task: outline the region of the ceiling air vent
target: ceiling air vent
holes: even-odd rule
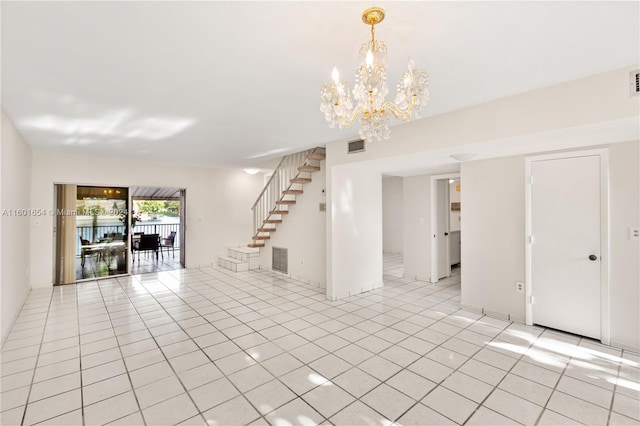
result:
[[[630,73],[630,92],[631,96],[638,95],[640,94],[640,70],[635,70]]]
[[[363,152],[365,151],[365,144],[364,140],[360,139],[358,140],[352,141],[348,143],[348,154]]]

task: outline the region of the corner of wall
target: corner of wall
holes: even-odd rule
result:
[[[30,292],[29,278],[30,272],[30,238],[31,218],[27,213],[31,208],[31,191],[32,153],[30,147],[22,137],[8,116],[2,110],[0,161],[1,182],[0,187],[2,216],[0,226],[2,230],[0,236],[0,263],[3,267],[0,269],[1,319],[0,341],[4,342]]]

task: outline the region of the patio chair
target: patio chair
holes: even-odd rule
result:
[[[136,250],[137,250],[140,240],[140,236],[144,234],[144,232],[134,232],[132,236],[131,237],[131,249],[132,253]]]
[[[169,236],[166,238],[162,239],[160,246],[160,251],[163,259],[163,251],[166,247],[167,251],[171,248],[173,257],[175,258],[175,250],[174,245],[175,243],[176,231],[171,231]]]
[[[140,251],[151,251],[155,253],[156,259],[158,259],[159,239],[159,234],[144,234],[140,235],[140,239],[138,245],[134,248],[138,253],[138,262],[139,260]]]
[[[81,266],[84,267],[85,265],[85,257],[87,256],[91,257],[92,255],[97,254],[99,257],[101,253],[99,249],[92,245],[92,244],[89,240],[83,239],[80,236],[81,248]]]

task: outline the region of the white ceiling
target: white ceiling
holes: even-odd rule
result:
[[[280,2],[2,2],[2,106],[34,149],[134,158],[211,167],[248,167],[287,153],[357,135],[357,129],[329,129],[319,109],[319,89],[335,64],[345,79],[352,82],[359,46],[369,38],[369,29],[361,23],[360,13],[369,6],[383,6],[388,16],[376,29],[376,36],[388,45],[390,88],[405,68],[407,55],[412,55],[417,65],[428,70],[431,80],[431,100],[423,115],[433,115],[640,62],[640,2]]]

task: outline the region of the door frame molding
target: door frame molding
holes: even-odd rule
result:
[[[430,271],[430,283],[436,283],[439,281],[438,272],[438,259],[436,238],[434,237],[434,233],[437,228],[436,218],[437,202],[437,181],[439,180],[456,178],[461,180],[461,176],[460,172],[450,173],[430,176],[430,232],[429,236],[431,241],[430,245],[431,249],[431,257],[430,262],[431,266]]]
[[[610,258],[609,185],[609,160],[607,148],[598,149],[582,150],[530,156],[525,157],[525,323],[533,326],[533,307],[531,302],[532,294],[532,246],[530,238],[532,234],[531,171],[532,163],[536,161],[593,156],[598,156],[600,165],[600,225],[601,235],[600,244],[601,272],[600,276],[601,328],[601,343],[610,345]]]

